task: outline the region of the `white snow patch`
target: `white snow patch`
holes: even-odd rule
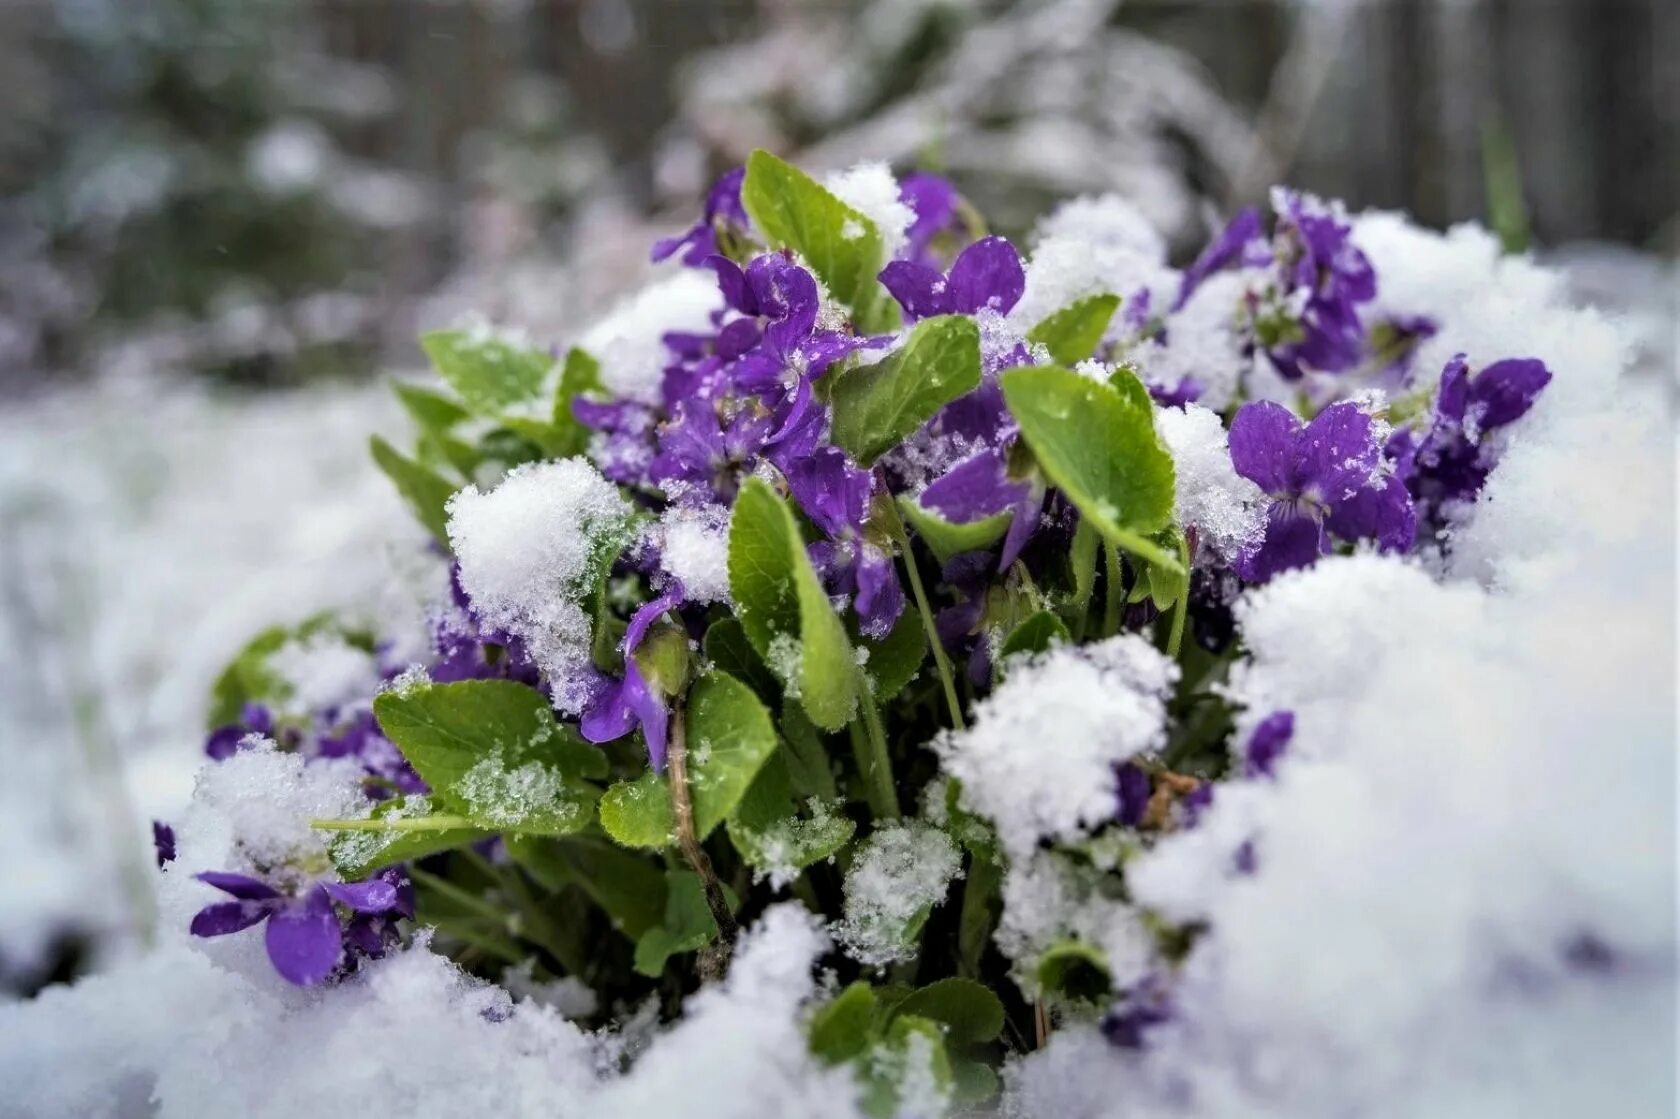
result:
[[[470,485],[450,498],[448,530],[452,548],[459,561],[461,582],[482,622],[519,636],[553,685],[556,706],[575,713],[586,699],[580,670],[588,660],[591,629],[583,601],[627,537],[632,510],[615,488],[581,458],[519,466],[488,494]]]
[[[963,805],[994,823],[1003,849],[1014,858],[1025,858],[1043,838],[1073,842],[1117,814],[1116,764],[1164,744],[1165,701],[1177,676],[1177,667],[1144,639],[1127,633],[1084,647],[1063,646],[1011,666],[1001,687],[977,705],[968,730],[948,733],[933,741],[945,772],[961,782]]]
[[[864,162],[844,171],[826,176],[824,186],[846,204],[870,220],[877,227],[883,242],[884,260],[895,259],[905,242],[908,228],[915,219],[914,211],[899,197],[900,188],[888,165],[880,162]],[[858,228],[855,235],[861,235],[862,229]]]
[[[724,305],[714,277],[710,271],[686,269],[626,297],[580,338],[579,345],[599,360],[603,386],[614,396],[631,398],[649,404],[657,404],[664,370],[671,360],[662,337],[669,332],[704,332],[711,328],[711,314]]]

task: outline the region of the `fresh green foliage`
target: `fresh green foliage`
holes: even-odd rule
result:
[[[541,397],[555,359],[540,349],[519,347],[497,337],[479,335],[470,331],[449,330],[429,332],[420,339],[422,347],[438,371],[469,409],[481,415],[498,418],[510,410],[528,407]]]
[[[1068,367],[1092,357],[1121,301],[1117,295],[1105,293],[1083,298],[1049,315],[1032,328],[1027,337],[1028,343],[1045,345],[1053,362]]]
[[[708,907],[699,877],[691,871],[673,870],[666,875],[665,908],[662,922],[643,933],[636,943],[634,965],[637,972],[650,977],[658,977],[670,956],[699,950],[718,935],[717,924]]]
[[[1049,997],[1077,1001],[1101,1001],[1111,996],[1111,986],[1109,965],[1100,949],[1082,941],[1066,940],[1052,946],[1040,956],[1036,976],[1041,990]]]
[[[840,373],[832,389],[833,442],[866,467],[921,428],[942,406],[978,387],[980,376],[979,330],[973,318],[951,315],[926,319],[916,324],[900,347],[875,364],[862,364]]]
[[[925,508],[913,496],[898,497],[898,506],[908,524],[927,545],[941,564],[948,562],[954,555],[988,548],[1003,538],[1012,519],[1012,513],[1004,512],[970,522],[954,523]]]
[[[1043,610],[1032,615],[1015,627],[1005,639],[999,649],[997,658],[999,662],[1006,661],[1012,656],[1044,652],[1056,644],[1065,643],[1071,640],[1068,630],[1059,617],[1051,610]]]
[[[1171,524],[1174,494],[1174,463],[1154,432],[1152,412],[1115,389],[1059,366],[1014,368],[1000,377],[1006,400],[1039,467],[1106,539],[1127,551],[1168,567],[1178,567],[1178,558],[1147,539]]]
[[[760,770],[775,751],[778,740],[769,713],[748,686],[723,673],[714,671],[700,678],[690,690],[685,722],[689,778],[697,837],[703,839],[735,810]],[[601,824],[616,841],[631,847],[666,847],[671,841],[676,823],[669,787],[659,775],[649,772],[633,780],[619,782],[607,791],[600,805]]]
[[[391,480],[414,515],[441,546],[448,548],[446,504],[458,487],[437,472],[404,455],[376,434],[370,441],[370,450],[375,463]]]
[[[381,694],[373,704],[381,729],[431,788],[434,800],[484,829],[557,835],[572,834],[589,824],[597,791],[587,780],[606,776],[605,756],[556,721],[546,698],[531,688],[510,681],[475,680],[456,683],[421,685]]]
[[[795,520],[785,504],[763,480],[753,476],[740,488],[731,522],[728,559],[730,585],[737,616],[754,648],[791,692],[796,692],[813,722],[824,729],[839,730],[853,717],[858,702],[857,675],[851,644],[807,556]]]
[[[789,248],[801,255],[835,298],[852,308],[860,323],[876,328],[882,292],[874,277],[885,262],[881,235],[875,224],[800,170],[762,150],[756,150],[748,158],[741,200],[754,225],[764,234],[772,248]]]

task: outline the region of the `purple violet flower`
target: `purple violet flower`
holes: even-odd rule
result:
[[[176,837],[172,827],[161,821],[153,820],[151,825],[155,852],[156,864],[159,869],[176,858]]]
[[[652,625],[659,617],[681,605],[684,593],[681,584],[673,580],[662,595],[639,607],[632,617],[623,640],[624,675],[622,680],[610,683],[599,692],[581,716],[580,730],[584,738],[597,744],[613,741],[641,726],[646,741],[650,764],[655,772],[662,772],[665,764],[669,714],[662,699],[648,686],[634,655]]]
[[[988,236],[962,250],[946,275],[932,267],[910,261],[892,261],[879,273],[879,279],[899,303],[910,321],[945,314],[977,314],[985,308],[1005,315],[1017,304],[1024,290],[1024,271],[1017,250],[1004,237]]]
[[[1145,1047],[1147,1032],[1172,1019],[1172,1007],[1168,989],[1159,976],[1150,976],[1126,992],[1102,1020],[1101,1030],[1110,1043],[1119,1048],[1137,1050]]]
[[[1352,242],[1351,229],[1338,212],[1312,196],[1281,189],[1275,193],[1274,207],[1278,214],[1278,227],[1274,236],[1277,270],[1286,291],[1308,293],[1299,320],[1301,339],[1273,346],[1267,352],[1278,372],[1287,379],[1298,379],[1306,367],[1330,373],[1351,369],[1361,361],[1367,342],[1358,307],[1376,297],[1376,276],[1367,258]]]
[[[906,243],[900,254],[903,258],[919,265],[934,267],[932,244],[942,233],[962,231],[963,225],[960,196],[953,185],[943,177],[924,172],[915,172],[906,176],[900,183],[900,199],[916,216],[906,232]]]
[[[1257,725],[1250,736],[1244,752],[1244,775],[1249,778],[1272,777],[1278,760],[1286,753],[1294,732],[1295,716],[1293,711],[1283,710],[1270,714]]]
[[[744,165],[725,172],[708,190],[701,219],[681,236],[658,240],[651,251],[651,260],[656,263],[666,260],[683,249],[682,264],[696,266],[720,251],[718,235],[720,230],[738,237],[748,229],[749,219],[741,199],[741,191],[745,175]]]
[[[345,932],[333,901],[349,907],[357,916],[413,916],[412,896],[401,872],[393,869],[358,883],[319,882],[308,885],[298,896],[288,896],[260,879],[236,873],[206,872],[194,876],[237,900],[205,906],[193,919],[189,931],[202,938],[229,935],[266,920],[265,944],[271,963],[284,979],[301,987],[321,983],[337,969],[343,956]],[[368,925],[356,935],[354,946],[364,950],[371,943]]]
[[[1410,432],[1398,432],[1390,439],[1387,451],[1414,498],[1432,524],[1440,525],[1444,505],[1472,501],[1480,492],[1498,459],[1498,443],[1487,438],[1489,433],[1515,422],[1529,411],[1552,377],[1547,367],[1537,359],[1507,359],[1493,363],[1472,377],[1464,354],[1459,354],[1449,361],[1441,377],[1432,425],[1420,438]]]
[[[1332,537],[1346,541],[1373,540],[1385,551],[1410,548],[1416,533],[1416,513],[1404,483],[1388,469],[1376,440],[1377,430],[1370,416],[1355,402],[1331,404],[1304,428],[1296,415],[1276,403],[1264,401],[1243,405],[1230,429],[1230,450],[1235,471],[1259,485],[1270,499],[1264,539],[1237,559],[1235,571],[1248,582],[1261,583],[1286,570],[1309,566],[1331,549]]]
[[[276,724],[267,706],[257,703],[246,703],[237,722],[219,727],[212,731],[205,742],[205,752],[211,759],[220,761],[232,756],[238,750],[240,742],[250,735],[273,736]]]
[[[1152,794],[1152,784],[1148,775],[1142,768],[1131,762],[1125,762],[1118,766],[1116,772],[1117,779],[1118,821],[1125,826],[1136,827],[1142,823]]]
[[[1193,264],[1184,272],[1174,310],[1182,309],[1196,289],[1210,276],[1226,269],[1246,263],[1261,264],[1269,263],[1270,255],[1264,249],[1263,232],[1259,210],[1249,206],[1235,215],[1216,239],[1207,246]]]
[[[1013,564],[1038,526],[1045,494],[1044,486],[1033,482],[1010,480],[1007,470],[1007,448],[989,448],[959,463],[925,488],[919,499],[922,504],[953,523],[968,523],[1008,511],[1013,514],[1003,545],[997,570],[1005,570]]]

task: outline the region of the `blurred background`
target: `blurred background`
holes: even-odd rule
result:
[[[147,935],[148,822],[184,802],[201,749],[206,688],[221,664],[257,629],[329,606],[375,602],[414,536],[364,454],[367,433],[401,429],[381,380],[420,367],[417,333],[477,315],[559,344],[647,277],[650,240],[688,225],[711,178],[761,145],[818,170],[874,159],[943,171],[1007,234],[1026,236],[1036,215],[1063,197],[1114,191],[1138,205],[1187,258],[1231,210],[1284,181],[1364,207],[1404,208],[1430,226],[1477,219],[1566,271],[1573,294],[1628,321],[1641,368],[1673,396],[1680,205],[1680,3],[1667,0],[84,0],[0,1],[0,846],[0,998],[23,995],[135,948]]]

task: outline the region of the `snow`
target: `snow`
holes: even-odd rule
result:
[[[1218,414],[1197,403],[1181,408],[1160,408],[1155,411],[1155,427],[1175,463],[1175,522],[1196,531],[1198,546],[1208,548],[1216,558],[1229,562],[1263,534],[1265,513],[1264,495],[1257,485],[1237,474],[1231,462],[1226,431]]]
[[[372,654],[351,644],[337,633],[321,632],[305,638],[288,641],[268,657],[266,662],[288,693],[284,713],[303,716],[316,711],[329,710],[369,696],[377,689],[380,681],[379,665]]]
[[[651,284],[622,300],[608,314],[584,332],[577,344],[599,361],[602,384],[612,396],[631,398],[648,404],[658,404],[660,384],[669,358],[662,337],[669,332],[706,332],[712,327],[711,315],[723,306],[715,277],[709,271],[686,269]]]
[[[1243,295],[1253,282],[1248,272],[1237,271],[1216,273],[1200,285],[1183,307],[1165,317],[1166,342],[1144,344],[1126,356],[1138,362],[1145,380],[1170,391],[1190,376],[1201,389],[1199,403],[1220,412],[1235,400],[1245,374],[1265,364],[1243,354],[1243,341],[1237,334],[1238,311]],[[1152,310],[1172,305],[1170,296],[1166,302],[1152,301]]]
[[[896,258],[905,241],[908,228],[915,219],[914,211],[899,198],[899,185],[886,163],[866,162],[826,177],[824,185],[843,202],[871,221],[882,237],[884,261]],[[850,238],[863,233],[860,227],[854,234],[843,229],[843,236]]]
[[[473,819],[481,819],[502,827],[516,827],[537,816],[551,815],[565,807],[562,798],[564,788],[558,773],[550,767],[532,761],[510,769],[499,756],[488,756],[481,759],[465,772],[456,790],[463,798]]]
[[[1167,246],[1164,237],[1136,205],[1118,195],[1110,193],[1101,195],[1085,195],[1064,202],[1038,223],[1033,238],[1038,243],[1057,239],[1080,240],[1107,249],[1125,249],[1155,262],[1166,262]]]
[[[1044,838],[1074,842],[1117,812],[1116,764],[1164,744],[1165,701],[1177,676],[1177,667],[1140,636],[1125,633],[1082,648],[1065,646],[1009,665],[1003,685],[976,706],[968,730],[944,734],[933,742],[945,772],[961,782],[963,806],[994,823],[1005,852],[1015,859],[1026,858]]]
[[[9,854],[0,867],[0,983],[38,971],[56,938],[77,933],[91,940],[96,960],[135,940],[148,919],[125,882],[151,873],[150,818],[171,819],[189,797],[202,751],[209,686],[228,660],[259,630],[334,608],[355,626],[375,621],[405,649],[425,638],[416,587],[442,587],[440,562],[414,545],[424,535],[366,453],[368,432],[401,430],[398,409],[383,384],[250,394],[215,392],[144,375],[9,403],[0,420],[0,648],[0,808]]]
[[[716,506],[699,507],[673,506],[661,518],[662,534],[660,552],[664,571],[682,583],[688,601],[696,603],[730,603],[727,562],[730,509]]]
[[[1025,332],[1049,315],[1086,296],[1112,292],[1128,302],[1142,289],[1151,292],[1151,306],[1158,310],[1170,306],[1177,290],[1178,274],[1165,264],[1161,241],[1148,224],[1124,202],[1112,197],[1077,200],[1066,204],[1040,224],[1032,252],[1026,263],[1024,292],[1009,318]]]
[[[851,1073],[818,1067],[805,1046],[801,1014],[817,992],[811,967],[828,943],[815,920],[796,905],[773,907],[743,937],[727,980],[689,999],[683,1020],[652,1038],[627,1075],[617,1071],[640,1032],[637,1028],[586,1034],[548,1004],[556,999],[576,1014],[589,1006],[566,981],[537,987],[515,978],[520,997],[466,976],[430,949],[426,936],[334,985],[299,989],[280,980],[262,957],[261,935],[244,934],[210,940],[189,938],[183,922],[166,922],[158,948],[108,972],[49,992],[33,1003],[0,1007],[0,1082],[7,1084],[3,1114],[35,1117],[156,1115],[173,1119],[232,1111],[260,1117],[297,1114],[297,1108],[381,1112],[392,1107],[417,1117],[480,1114],[637,1117],[683,1097],[687,1114],[709,1117],[797,1114],[848,1119],[856,1114]],[[314,796],[332,784],[319,762],[297,772],[294,759],[270,753],[241,756],[212,769],[215,781],[235,789],[202,787],[192,815],[182,823],[182,858],[163,875],[208,896],[212,891],[186,877],[220,858],[235,830],[241,843],[263,837],[270,824],[246,825],[259,799],[273,797],[266,821],[330,808]]]
[[[1029,995],[1037,991],[1036,969],[1040,956],[1056,942],[1074,939],[1099,949],[1107,963],[1114,988],[1121,991],[1141,979],[1157,961],[1153,938],[1143,921],[1140,909],[1117,898],[1101,871],[1051,851],[1038,851],[1008,867],[1002,885],[1003,912],[995,937],[1000,951],[1013,962],[1016,981]]]
[[[961,858],[957,846],[944,831],[923,823],[884,825],[858,846],[844,884],[844,917],[833,933],[850,957],[876,967],[916,957],[919,938],[913,935],[930,910],[943,900],[951,881],[960,873]]]
[[[582,458],[517,466],[488,494],[470,485],[449,499],[448,536],[460,567],[460,581],[482,623],[518,636],[553,684],[556,707],[575,713],[586,700],[584,674],[577,670],[588,662],[591,631],[586,600],[605,571],[603,566],[628,538],[631,510],[618,491]]]
[[[1513,428],[1504,459],[1450,545],[1445,584],[1414,563],[1366,554],[1331,558],[1252,593],[1238,613],[1251,659],[1231,680],[1231,694],[1245,705],[1238,734],[1274,708],[1296,712],[1296,734],[1274,780],[1223,785],[1195,828],[1173,833],[1126,869],[1137,902],[1174,919],[1207,922],[1173,990],[1173,1020],[1149,1032],[1143,1052],[1116,1052],[1089,1026],[1060,1031],[1046,1051],[1014,1063],[1007,1075],[1013,1113],[1079,1116],[1414,1116],[1665,1114],[1672,1106],[1676,995],[1673,435],[1670,420],[1617,398],[1622,339],[1601,316],[1561,305],[1554,281],[1523,260],[1496,259],[1480,233],[1421,234],[1378,215],[1356,225],[1397,308],[1408,290],[1444,323],[1434,350],[1542,357],[1557,378],[1532,413]],[[1235,873],[1231,856],[1241,842],[1254,843],[1255,873]]]

